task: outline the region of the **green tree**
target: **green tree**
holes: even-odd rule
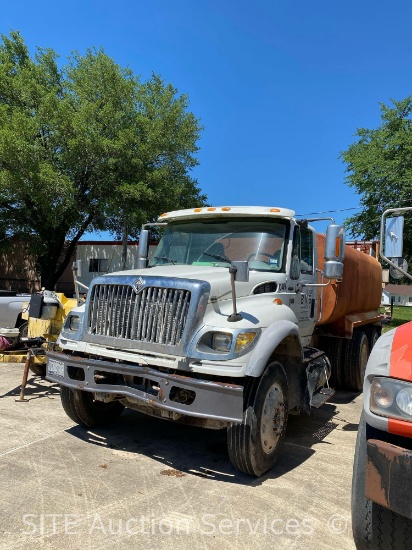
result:
[[[13,30],[9,37],[2,35],[0,46],[0,236],[19,236],[37,259],[43,286],[51,290],[70,260],[77,243],[86,230],[108,230],[117,235],[125,233],[136,238],[141,224],[152,220],[163,211],[195,205],[203,205],[206,199],[190,172],[198,163],[196,155],[201,128],[198,120],[188,109],[188,98],[156,75],[143,84],[129,69],[122,68],[101,50],[88,50],[84,56],[74,52],[66,65],[59,65],[57,53],[50,49],[38,49],[32,58],[21,35]]]
[[[362,128],[357,130],[356,135],[358,139],[345,151],[340,154],[347,167],[347,173],[346,184],[354,188],[361,197],[360,202],[362,210],[346,220],[346,224],[352,235],[357,238],[370,239],[379,237],[381,216],[384,211],[389,208],[412,206],[412,95],[401,101],[393,101],[391,106],[381,105],[381,125],[376,129],[371,130]],[[404,255],[412,258],[412,216],[405,215]]]

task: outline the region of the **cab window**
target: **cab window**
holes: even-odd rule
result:
[[[313,232],[306,228],[301,228],[300,230],[301,238],[300,236],[301,249],[301,253],[300,257],[301,261],[301,265],[300,269],[301,273],[313,273]]]
[[[301,273],[308,274],[313,273],[313,232],[306,228],[295,227],[294,234],[292,252],[292,256],[290,274],[291,279],[298,280]]]

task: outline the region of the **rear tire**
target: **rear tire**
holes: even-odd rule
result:
[[[105,425],[117,419],[124,410],[124,406],[119,401],[114,401],[107,403],[95,400],[92,393],[61,386],[61,400],[63,408],[67,415],[75,422],[85,427],[95,427]]]
[[[409,547],[412,536],[412,521],[370,500],[365,497],[366,461],[366,424],[364,415],[362,411],[358,432],[355,450],[352,483],[352,494],[351,507],[353,536],[357,550],[385,550],[405,548]]]
[[[367,335],[361,328],[353,332],[352,340],[347,340],[345,356],[345,368],[344,372],[345,378],[345,386],[347,390],[362,391],[363,387],[363,382],[367,363],[369,355],[369,344]]]
[[[232,463],[237,469],[251,476],[260,477],[274,466],[278,457],[278,452],[285,435],[288,415],[288,391],[287,380],[282,365],[276,360],[267,366],[261,378],[250,379],[245,387],[244,414],[242,424],[233,423],[228,427],[227,441],[229,456]]]
[[[342,338],[325,338],[322,343],[322,348],[325,352],[331,364],[331,375],[329,381],[330,386],[335,389],[341,389],[344,385],[344,370],[345,352],[346,340]]]

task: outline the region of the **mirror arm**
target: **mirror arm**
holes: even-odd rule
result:
[[[328,279],[328,282],[326,283],[304,283],[306,282],[301,283],[301,286],[316,287],[326,287],[330,285],[332,281],[332,279]],[[315,270],[322,275],[322,278],[324,278],[324,273],[322,270],[318,269]],[[340,280],[336,278],[336,282],[340,282]]]

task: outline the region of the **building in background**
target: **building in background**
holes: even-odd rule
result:
[[[58,281],[55,290],[64,294],[68,297],[73,297],[75,290],[72,269],[72,265],[75,260],[81,259],[83,274],[79,281],[88,286],[94,277],[107,273],[122,270],[122,256],[123,246],[121,241],[80,241],[77,245],[76,252]],[[21,292],[35,293],[41,290],[40,274],[35,261],[24,243],[16,238],[11,238],[8,247],[0,251],[0,289],[7,290],[15,290]],[[133,269],[137,267],[138,249],[138,241],[129,241],[128,244],[126,269]],[[156,243],[151,243],[149,247],[149,256],[156,247]]]
[[[82,276],[78,277],[79,281],[88,287],[94,277],[122,270],[122,261],[123,245],[121,241],[81,241],[77,244],[76,255],[76,260],[82,260]],[[138,251],[138,241],[128,241],[127,254],[126,269],[137,269]],[[149,248],[149,258],[158,244],[150,243]]]
[[[412,306],[412,285],[402,285],[388,284],[383,288],[382,295],[382,305],[390,305],[393,298],[393,305],[398,306]]]

